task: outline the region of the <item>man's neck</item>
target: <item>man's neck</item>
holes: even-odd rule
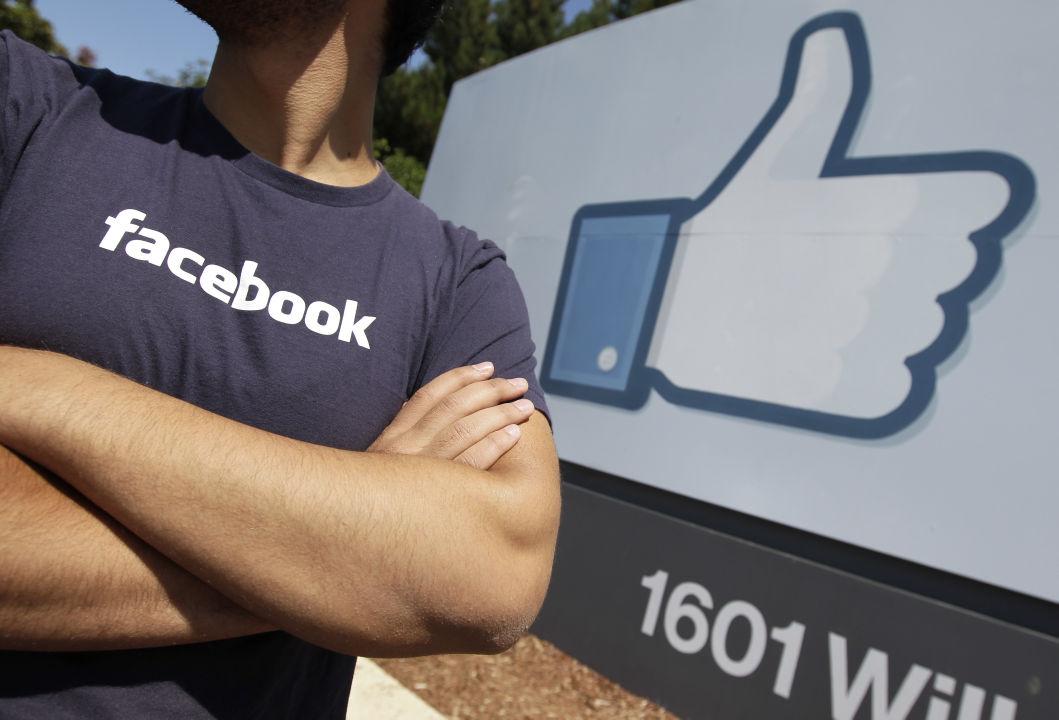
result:
[[[355,186],[367,183],[380,172],[372,152],[372,122],[379,63],[374,43],[378,19],[347,15],[337,26],[314,36],[273,43],[265,47],[219,45],[203,98],[207,107],[242,145],[256,154],[293,173],[330,185]],[[362,12],[382,4],[362,3]]]

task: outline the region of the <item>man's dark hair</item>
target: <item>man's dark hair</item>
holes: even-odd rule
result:
[[[249,45],[263,45],[281,38],[302,34],[338,18],[349,0],[175,0],[181,5],[212,27],[221,41]],[[393,72],[404,63],[424,40],[428,32],[438,18],[445,0],[382,0],[386,2],[383,33],[380,42],[382,61],[381,74],[385,76]]]
[[[425,40],[427,34],[438,18],[446,0],[386,0],[386,18],[383,39],[384,58],[383,62],[382,75],[389,75],[398,69]]]

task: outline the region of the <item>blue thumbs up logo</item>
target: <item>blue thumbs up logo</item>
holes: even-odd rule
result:
[[[936,367],[955,352],[967,332],[970,303],[996,278],[1002,258],[1002,241],[1020,225],[1035,202],[1035,178],[1027,164],[1007,153],[983,150],[921,154],[854,156],[850,149],[864,115],[872,78],[867,40],[858,15],[838,11],[814,18],[792,35],[776,100],[714,181],[697,197],[650,199],[582,206],[573,218],[541,373],[542,385],[551,393],[628,409],[641,408],[652,389],[672,404],[849,437],[881,439],[909,426],[928,407],[936,388]]]

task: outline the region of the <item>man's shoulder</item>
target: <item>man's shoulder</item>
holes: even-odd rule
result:
[[[9,28],[0,29],[0,42],[3,46],[4,52],[9,58],[21,60],[26,58],[31,62],[54,62],[58,63],[67,62],[64,58],[50,54],[39,47],[23,39]]]
[[[42,49],[24,40],[9,29],[0,30],[0,81],[3,85],[5,104],[14,103],[21,107],[34,103],[50,105],[65,92],[73,89],[77,84],[74,69],[80,67],[66,59],[46,52]]]
[[[396,216],[402,225],[423,243],[419,249],[434,254],[442,254],[451,260],[454,270],[461,274],[495,258],[505,259],[505,253],[491,240],[480,236],[478,232],[453,220],[441,217],[429,204],[411,194],[394,180],[391,194]]]
[[[117,74],[106,68],[96,68],[79,65],[66,58],[51,54],[17,36],[12,30],[0,30],[0,96],[5,112],[17,113],[28,128],[47,124],[49,118],[57,115],[78,98],[89,99],[92,105],[108,104],[112,109],[117,102],[144,109],[158,104],[158,99],[164,96],[177,97],[184,90],[157,83]]]
[[[468,265],[480,264],[494,258],[505,259],[504,252],[490,239],[454,220],[439,216],[428,203],[414,196],[394,181],[394,199],[400,207],[402,216],[419,228],[431,231],[426,235],[438,251],[443,251],[457,259],[456,266],[466,269]]]

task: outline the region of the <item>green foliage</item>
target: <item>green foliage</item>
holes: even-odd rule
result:
[[[152,81],[167,85],[182,87],[205,87],[208,79],[211,67],[211,62],[201,58],[193,62],[186,63],[177,73],[176,77],[158,73],[151,69],[146,70],[146,74]]]
[[[373,142],[373,153],[375,158],[381,161],[390,175],[411,194],[418,197],[421,191],[426,173],[426,167],[417,159],[407,154],[401,148],[393,149],[386,138],[380,137]]]
[[[613,6],[610,0],[594,0],[589,9],[580,12],[565,26],[561,30],[561,37],[566,38],[608,24],[613,20]]]
[[[444,73],[438,66],[428,64],[415,70],[400,69],[381,82],[376,102],[374,121],[374,131],[377,136],[387,138],[392,145],[419,159],[425,165],[429,159],[444,112],[447,94],[444,89]]]
[[[490,0],[449,0],[441,17],[425,41],[423,49],[441,78],[444,95],[448,95],[454,82],[497,63],[504,58]]]
[[[415,160],[424,168],[428,163],[452,86],[461,79],[498,63],[562,39],[647,11],[670,4],[677,0],[593,0],[591,6],[565,23],[562,7],[565,0],[449,0],[441,17],[422,46],[428,61],[415,68],[404,67],[381,82],[376,103],[374,128],[377,136],[388,140],[387,146],[397,148],[394,152]]]
[[[68,50],[56,39],[52,24],[42,17],[36,8],[33,0],[16,0],[12,3],[8,0],[0,0],[0,29],[11,29],[17,36],[39,47],[49,53],[68,58]]]
[[[679,0],[614,0],[613,9],[613,16],[615,20],[623,19],[664,6],[674,3]]]
[[[495,18],[496,30],[504,56],[508,58],[514,57],[544,46],[560,38],[560,32],[564,22],[562,6],[564,0],[497,0],[495,7]]]

